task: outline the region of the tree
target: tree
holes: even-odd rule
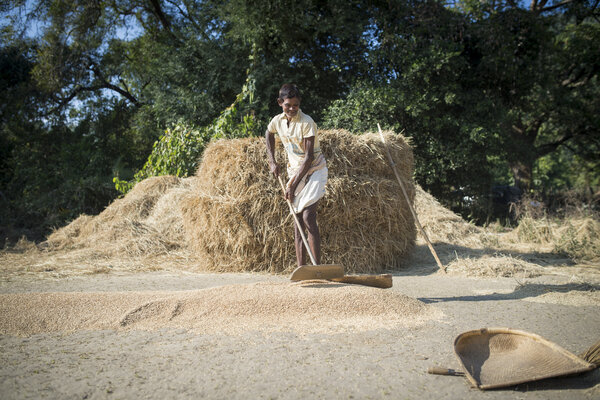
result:
[[[497,119],[489,117],[496,113],[495,104],[482,93],[471,89],[465,79],[470,73],[470,66],[464,55],[465,50],[464,37],[468,23],[462,16],[448,10],[437,2],[409,3],[395,2],[396,8],[391,12],[383,9],[378,12],[373,32],[375,46],[370,50],[371,76],[355,85],[345,99],[336,101],[325,111],[324,127],[343,127],[357,133],[375,130],[378,123],[410,138],[415,154],[415,179],[426,189],[451,205],[460,206],[463,197],[480,195],[488,190],[493,180],[492,154],[496,151]]]
[[[532,0],[528,9],[522,9],[512,2],[498,3],[494,8],[491,3],[465,3],[476,8],[472,15],[476,17],[466,46],[473,69],[475,79],[474,86],[498,100],[500,108],[506,110],[502,123],[501,148],[507,149],[503,156],[508,162],[515,184],[527,191],[533,189],[533,171],[537,160],[564,147],[587,159],[598,147],[599,124],[596,111],[599,97],[598,74],[600,70],[600,48],[589,45],[600,40],[600,25],[598,21],[598,2],[564,1],[553,2]]]

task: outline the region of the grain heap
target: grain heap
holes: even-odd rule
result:
[[[257,271],[280,272],[293,269],[295,262],[293,242],[293,222],[276,179],[271,176],[266,163],[266,147],[262,138],[215,141],[206,149],[197,174],[196,189],[182,201],[186,237],[194,252],[204,260],[207,269],[225,271]],[[385,151],[378,136],[370,133],[357,136],[342,130],[320,132],[321,147],[328,162],[329,178],[326,194],[319,207],[319,222],[322,239],[322,263],[342,263],[347,271],[374,272],[397,267],[414,245],[415,227],[409,208],[399,192],[397,183],[385,157]],[[405,182],[412,182],[413,160],[412,151],[402,136],[387,132],[387,142]],[[408,185],[410,198],[414,199],[415,192],[412,183]],[[279,161],[282,165],[281,147],[277,147]]]
[[[199,333],[225,333],[236,334],[251,331],[273,332],[280,331],[292,331],[300,333],[363,331],[419,325],[442,314],[436,309],[420,301],[394,291],[351,285],[322,282],[317,283],[262,282],[251,284],[239,284],[187,291],[71,292],[45,293],[22,293],[0,294],[0,334],[24,336],[50,332],[60,332],[69,333],[86,330],[141,330],[184,329]]]

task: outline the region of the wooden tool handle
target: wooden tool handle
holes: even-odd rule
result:
[[[430,374],[442,375],[453,376],[464,376],[464,373],[462,372],[451,369],[439,367],[430,367],[427,372]]]
[[[306,237],[295,212],[294,211],[292,204],[290,200],[286,198],[286,201],[289,207],[291,213],[294,218],[296,224],[301,235],[302,240],[311,260],[313,265],[317,265],[315,258],[308,244]],[[281,187],[283,191],[284,197],[286,193],[285,186],[282,180],[280,174],[277,177]]]
[[[386,143],[381,127],[380,127],[379,123],[377,124],[380,136],[386,150],[389,162],[396,177],[411,213],[417,226],[419,230],[426,242],[439,268],[446,274],[446,268],[441,262],[428,236],[423,228],[411,203],[408,194],[400,176],[396,168],[390,151]]]
[[[356,284],[380,288],[389,288],[393,286],[392,274],[382,274],[380,275],[346,275],[342,277],[330,279],[332,281],[343,283]]]

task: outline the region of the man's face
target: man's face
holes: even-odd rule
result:
[[[286,117],[290,119],[296,116],[299,110],[300,104],[300,100],[298,97],[288,98],[283,100],[278,98],[278,102],[286,116]]]

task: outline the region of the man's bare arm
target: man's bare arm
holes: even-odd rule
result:
[[[271,172],[276,176],[279,176],[279,167],[277,164],[275,157],[275,139],[274,134],[267,129],[265,133],[265,136],[267,151],[268,160]]]

